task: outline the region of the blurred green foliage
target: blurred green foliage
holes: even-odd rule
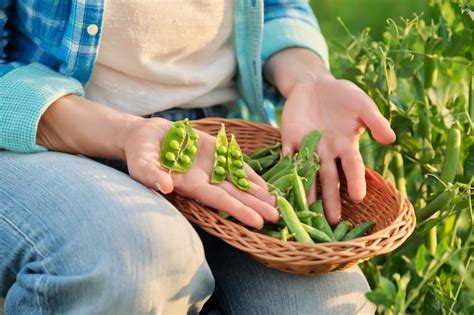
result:
[[[429,6],[429,0],[310,0],[310,3],[317,17],[323,33],[328,41],[333,42],[337,42],[347,39],[346,33],[337,20],[339,16],[353,33],[358,33],[368,26],[371,30],[371,35],[374,40],[381,40],[386,26],[386,22],[387,18],[397,19],[401,16],[406,17],[411,17],[413,13],[417,13],[424,12],[424,19],[429,20],[436,14],[432,7]]]

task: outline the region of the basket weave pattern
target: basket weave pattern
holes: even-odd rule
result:
[[[191,222],[199,225],[207,232],[220,238],[232,246],[244,251],[258,261],[272,268],[288,272],[308,275],[345,269],[377,255],[383,254],[392,251],[402,244],[414,230],[416,221],[412,205],[376,172],[366,169],[367,194],[363,202],[359,204],[351,202],[347,194],[345,180],[341,173],[341,183],[342,217],[356,224],[372,219],[376,224],[366,236],[351,241],[313,244],[305,244],[294,242],[285,242],[257,233],[253,232],[242,226],[219,216],[216,212],[200,204],[194,200],[175,194],[169,195],[169,199],[184,215]],[[280,135],[278,130],[268,125],[251,123],[246,121],[231,119],[209,118],[193,122],[193,127],[213,135],[217,134],[221,123],[225,123],[227,132],[234,134],[242,149],[246,153],[250,153],[264,146],[270,145],[280,141]]]

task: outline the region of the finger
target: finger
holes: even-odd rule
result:
[[[349,150],[345,153],[340,156],[341,161],[344,172],[347,182],[348,192],[350,197],[352,201],[358,203],[362,201],[366,194],[365,168],[363,160],[358,148],[354,148],[353,150]]]
[[[260,200],[251,194],[250,194],[235,187],[232,183],[228,182],[223,182],[220,187],[245,205],[258,212],[265,220],[276,223],[278,222],[280,217],[278,212],[275,207],[266,202]]]
[[[247,164],[245,164],[244,167],[246,173],[250,181],[261,187],[263,189],[268,191],[268,186],[266,182]]]
[[[271,193],[269,192],[267,188],[264,189],[261,187],[252,182],[250,182],[251,189],[248,193],[254,196],[260,200],[268,204],[273,207],[277,206],[276,205],[276,200],[275,196]]]
[[[293,132],[282,132],[281,134],[282,146],[282,151],[283,155],[293,155],[298,149],[298,143],[296,143],[296,140],[298,136]],[[285,126],[285,128],[282,127],[282,130],[298,130],[299,126],[295,126],[295,128],[291,128],[290,126]]]
[[[329,223],[333,225],[337,224],[340,220],[341,214],[341,209],[340,192],[339,187],[340,185],[338,173],[335,160],[332,157],[327,159],[321,159],[320,179],[321,181],[324,206],[325,213]]]
[[[134,162],[133,160],[128,162],[129,166],[129,172],[131,177],[148,187],[159,191],[165,194],[171,193],[174,188],[173,180],[168,172],[162,169],[156,164],[151,162],[140,158]]]
[[[391,129],[390,124],[386,118],[377,110],[374,104],[369,110],[365,110],[362,114],[361,118],[363,123],[369,128],[374,139],[378,142],[382,144],[389,144],[395,141],[396,137],[395,132]]]
[[[208,206],[224,212],[230,215],[244,224],[256,228],[262,228],[264,222],[262,216],[256,211],[247,206],[232,196],[221,187],[221,185],[217,186],[211,185],[206,185],[201,188],[203,189],[198,189],[193,192],[193,197],[199,200]]]

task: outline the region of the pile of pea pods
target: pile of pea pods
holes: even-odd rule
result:
[[[276,196],[278,209],[281,215],[281,219],[278,224],[266,223],[263,229],[254,231],[285,241],[294,241],[306,243],[314,243],[344,241],[352,240],[365,234],[376,222],[370,221],[362,223],[351,229],[351,223],[343,219],[333,230],[325,218],[322,201],[318,200],[309,205],[306,197],[312,186],[319,168],[319,160],[315,152],[321,136],[321,131],[313,130],[306,135],[298,153],[293,156],[288,155],[284,156],[281,152],[281,144],[278,143],[261,149],[248,156],[244,156],[244,160],[266,181],[270,189]]]
[[[359,224],[352,229],[350,221],[342,220],[333,230],[326,220],[321,199],[309,204],[306,197],[314,182],[319,168],[319,160],[315,152],[321,136],[321,132],[317,130],[310,131],[305,137],[298,153],[293,156],[282,154],[280,143],[262,148],[250,155],[244,155],[233,134],[229,140],[223,123],[216,137],[213,167],[210,182],[214,184],[222,183],[227,177],[238,188],[244,191],[251,191],[251,186],[244,168],[245,162],[254,169],[267,183],[271,192],[275,194],[281,218],[277,224],[266,222],[264,228],[254,231],[285,241],[295,241],[305,243],[347,241],[364,235],[376,222],[370,221]],[[193,129],[189,121],[186,119],[173,123],[163,140],[160,152],[160,164],[171,171],[186,172],[191,168],[192,164],[198,153],[198,135]],[[218,212],[221,216],[233,220],[226,213]]]

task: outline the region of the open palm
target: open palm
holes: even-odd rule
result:
[[[282,118],[282,139],[284,151],[289,152],[297,151],[305,134],[314,129],[319,129],[323,131],[323,135],[317,150],[321,162],[320,177],[322,186],[323,200],[327,217],[331,224],[335,224],[340,220],[341,206],[339,187],[339,179],[336,160],[340,159],[344,173],[347,179],[349,195],[354,202],[361,202],[366,193],[365,172],[364,164],[359,149],[359,138],[365,127],[369,128],[374,138],[383,145],[394,141],[395,135],[388,122],[380,113],[372,100],[353,83],[345,80],[326,79],[296,85],[287,98]]]
[[[278,221],[279,215],[274,206],[276,200],[268,191],[266,184],[249,166],[245,165],[252,189],[249,193],[240,190],[227,180],[218,185],[210,184],[210,177],[213,167],[214,158],[215,138],[206,133],[198,131],[199,137],[199,149],[198,154],[190,170],[185,173],[170,172],[166,169],[162,168],[159,162],[159,156],[160,144],[171,124],[168,120],[156,118],[141,121],[138,125],[133,127],[127,134],[127,138],[125,142],[125,151],[129,172],[132,177],[150,188],[158,189],[164,193],[175,191],[185,196],[196,199],[209,206],[227,213],[247,225],[258,228],[262,227],[264,219],[273,222]]]

